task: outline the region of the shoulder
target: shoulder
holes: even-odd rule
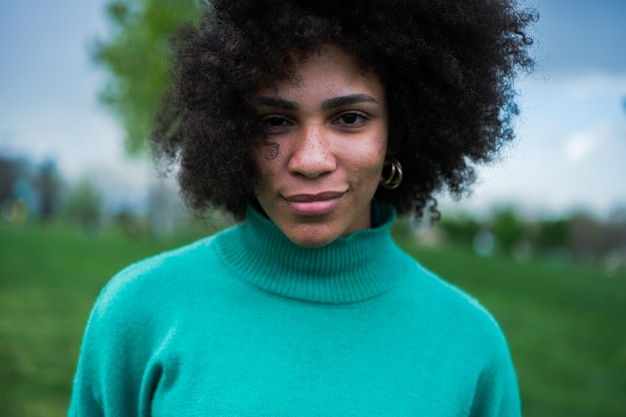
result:
[[[500,326],[492,313],[476,298],[457,286],[445,280],[416,262],[414,271],[405,290],[406,294],[412,298],[421,317],[425,318],[439,334],[443,334],[450,343],[455,342],[481,350],[490,349],[501,350],[500,354],[508,352],[504,335]],[[497,352],[488,352],[492,354]]]
[[[98,298],[98,307],[104,309],[121,299],[139,300],[156,296],[160,293],[168,293],[173,287],[177,287],[190,277],[197,276],[196,271],[203,270],[213,261],[211,256],[214,237],[209,237],[170,251],[164,252],[142,260],[130,265],[119,272],[106,284]]]
[[[225,274],[220,272],[219,257],[215,253],[215,237],[209,237],[179,248],[156,255],[137,262],[118,272],[104,287],[98,296],[90,314],[83,339],[83,350],[87,356],[124,356],[126,352],[135,352],[130,355],[140,362],[149,356],[154,344],[161,339],[184,317],[194,316],[202,299],[209,293],[215,293]]]
[[[214,290],[216,280],[211,278],[219,272],[218,258],[215,254],[214,243],[216,237],[209,237],[177,249],[159,254],[132,264],[118,273],[108,282],[99,295],[89,317],[83,338],[75,380],[73,407],[77,408],[91,402],[112,401],[107,406],[114,407],[119,391],[131,397],[141,384],[150,360],[160,348],[168,343],[168,337],[179,330],[178,323],[183,317],[197,318],[193,325],[205,317],[201,314],[195,314],[197,310],[195,306],[202,295]]]
[[[482,382],[492,388],[494,384],[506,385],[514,395],[516,380],[509,347],[501,327],[491,312],[477,299],[460,288],[444,280],[417,263],[418,274],[411,279],[410,289],[406,293],[412,293],[412,313],[413,327],[418,338],[420,346],[427,345],[429,351],[437,352],[437,358],[445,358],[453,372],[462,372],[466,375],[481,376]]]
[[[216,249],[216,242],[224,232],[217,234],[165,252],[141,260],[126,267],[113,276],[100,292],[93,307],[89,320],[89,326],[113,333],[128,332],[145,333],[167,325],[178,315],[198,304],[203,296],[220,290],[229,276]]]

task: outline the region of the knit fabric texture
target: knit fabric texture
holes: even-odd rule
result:
[[[307,249],[292,244],[272,222],[251,208],[244,223],[192,244],[136,263],[116,275],[102,291],[89,317],[74,382],[69,416],[152,416],[158,417],[195,416],[397,416],[459,417],[464,416],[520,416],[520,405],[516,378],[504,336],[492,316],[471,297],[432,274],[394,244],[389,232],[396,215],[392,207],[380,205],[373,208],[374,228],[357,231],[323,248]]]

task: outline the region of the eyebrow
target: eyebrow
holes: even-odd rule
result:
[[[276,97],[260,97],[255,100],[257,106],[261,106],[273,108],[281,110],[290,111],[296,111],[300,109],[299,105],[295,102]]]
[[[342,96],[330,98],[323,101],[321,106],[322,110],[329,110],[340,107],[345,106],[361,103],[367,102],[374,103],[379,103],[375,98],[365,94],[351,94],[353,95]]]
[[[367,102],[372,103],[378,103],[378,100],[371,96],[364,94],[351,94],[353,95],[340,96],[327,99],[322,102],[321,109],[325,111],[344,106]],[[279,97],[260,97],[255,100],[256,105],[288,111],[296,111],[300,109],[300,107],[297,102],[290,101]]]

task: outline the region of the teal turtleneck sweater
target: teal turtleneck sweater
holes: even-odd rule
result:
[[[496,322],[477,302],[423,268],[393,243],[389,230],[395,216],[391,207],[379,206],[374,210],[375,228],[358,231],[321,249],[305,249],[292,244],[272,222],[251,209],[245,223],[185,247],[139,262],[122,271],[103,289],[91,314],[84,337],[73,389],[69,416],[156,416],[160,417],[193,416],[395,416],[449,417],[454,416],[520,416],[520,407],[516,380],[506,342]]]

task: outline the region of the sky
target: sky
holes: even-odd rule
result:
[[[626,47],[626,0],[536,0],[527,4],[538,7],[540,19],[531,32],[535,42],[533,51],[537,64],[535,73],[521,78],[517,84],[521,114],[516,123],[517,139],[493,165],[478,170],[479,177],[471,196],[455,202],[442,195],[439,202],[442,209],[486,211],[495,204],[515,204],[526,213],[556,216],[576,210],[587,210],[604,217],[619,207],[626,207]],[[62,175],[71,182],[83,177],[96,178],[109,190],[130,199],[145,195],[148,182],[156,176],[149,160],[132,160],[124,155],[122,143],[123,133],[114,118],[98,104],[97,95],[106,79],[106,74],[89,60],[89,45],[98,37],[106,36],[108,27],[104,12],[104,0],[67,0],[47,2],[0,0],[0,154],[31,158],[36,164],[53,158]]]

